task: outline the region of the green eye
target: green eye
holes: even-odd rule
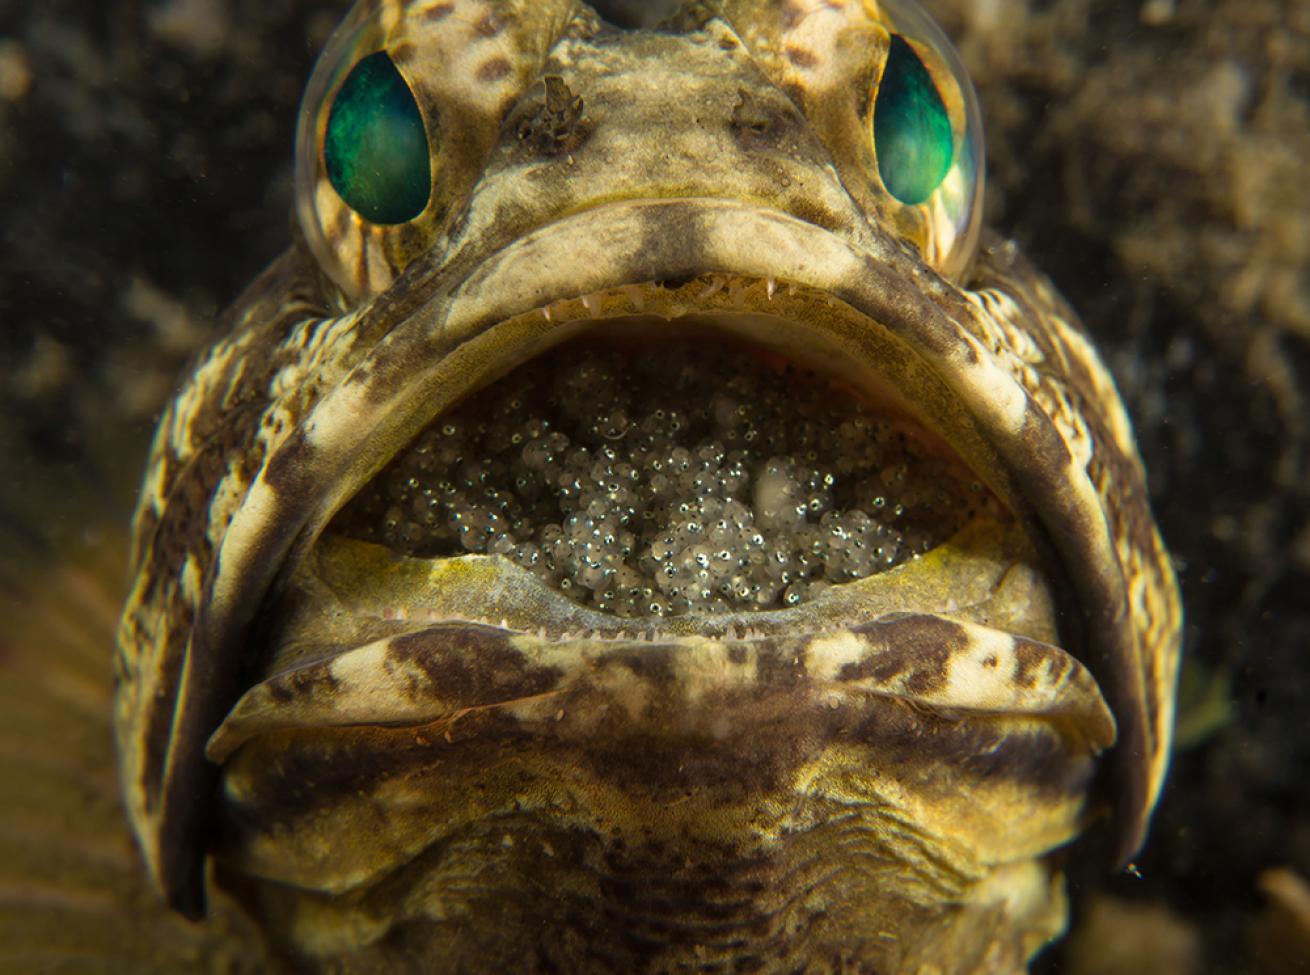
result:
[[[943,181],[951,167],[954,150],[952,125],[944,102],[930,74],[910,44],[898,34],[891,34],[889,50],[874,107],[873,130],[879,173],[886,188],[896,199],[908,205],[922,204]]]
[[[423,120],[413,94],[385,50],[361,59],[345,79],[332,104],[326,127],[324,158],[328,178],[341,199],[363,218],[377,224],[401,224],[413,219],[425,209],[431,190],[429,148]]]

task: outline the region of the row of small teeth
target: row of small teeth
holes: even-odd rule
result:
[[[545,321],[553,323],[600,315],[609,296],[621,295],[626,299],[628,307],[623,311],[639,314],[646,310],[647,304],[640,285],[625,285],[613,291],[602,291],[569,298],[562,298],[543,306],[538,310]],[[745,279],[738,276],[712,274],[696,279],[702,289],[693,296],[696,303],[705,303],[726,291],[728,307],[738,311],[745,308],[745,300],[752,289],[761,288],[767,301],[772,301],[782,289],[790,298],[797,294],[797,286],[790,282],[781,284],[773,276],[758,280]],[[583,314],[577,314],[575,304],[581,304]]]

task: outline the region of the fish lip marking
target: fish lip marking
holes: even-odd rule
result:
[[[384,638],[270,677],[248,690],[207,744],[208,760],[221,764],[252,739],[266,735],[327,728],[414,728],[450,739],[456,724],[468,715],[492,713],[516,734],[568,738],[604,716],[612,733],[677,742],[726,738],[766,719],[780,729],[806,716],[845,708],[848,717],[898,701],[944,724],[1020,718],[1052,725],[1075,749],[1094,755],[1114,744],[1116,723],[1087,668],[1059,648],[932,614],[893,613],[830,632],[695,639],[594,639],[587,633],[545,638],[492,625],[451,621]],[[1011,668],[1029,666],[1033,679],[1027,686],[1008,679]],[[986,656],[1003,660],[1001,671],[986,674]],[[784,699],[789,718],[773,713]]]

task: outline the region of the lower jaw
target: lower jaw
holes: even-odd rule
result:
[[[1052,725],[1041,715],[951,713],[876,691],[878,662],[893,670],[934,618],[902,617],[861,634],[882,646],[865,672],[854,655],[821,640],[545,641],[533,662],[531,642],[452,623],[393,641],[374,663],[398,700],[481,691],[481,702],[458,708],[439,700],[428,718],[394,712],[330,726],[321,714],[300,727],[285,713],[279,727],[230,727],[250,735],[226,755],[220,875],[303,970],[540,971],[791,971],[805,961],[814,970],[1012,972],[1063,927],[1060,881],[1041,857],[1077,833],[1096,749],[1067,734],[1080,717]],[[348,672],[334,686],[305,672],[274,694],[294,709],[319,687],[349,702]],[[927,671],[908,665],[905,691]]]

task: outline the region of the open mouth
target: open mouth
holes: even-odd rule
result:
[[[546,586],[579,604],[626,619],[773,610],[805,603],[828,588],[885,572],[933,550],[977,519],[1003,520],[1004,507],[944,444],[911,419],[869,399],[834,378],[689,320],[676,329],[610,325],[553,348],[478,391],[438,417],[345,507],[328,531],[381,545],[412,558],[435,560],[470,555],[500,557],[530,572]]]
[[[680,280],[628,284],[550,303],[498,320],[437,361],[404,436],[361,445],[374,459],[291,563],[265,621],[264,677],[284,674],[413,632],[480,625],[517,641],[538,641],[548,656],[570,641],[797,639],[847,632],[905,615],[949,619],[1055,648],[1064,645],[1057,607],[1066,595],[1027,513],[973,418],[926,363],[888,329],[822,291],[769,278],[704,274]]]
[[[893,614],[942,614],[1058,646],[1056,588],[1025,523],[977,465],[981,452],[933,379],[877,325],[819,294],[772,281],[704,275],[676,284],[631,285],[562,302],[505,320],[486,334],[501,337],[438,385],[440,402],[348,497],[295,566],[268,629],[271,675],[425,625],[476,624],[555,641],[589,633],[604,638],[722,639],[747,634],[787,637],[848,629]]]
[[[270,676],[420,627],[472,624],[557,642],[588,633],[600,638],[724,639],[750,634],[785,638],[845,630],[895,614],[944,615],[1058,647],[1057,588],[1025,521],[987,473],[985,449],[938,380],[881,327],[818,292],[765,279],[703,275],[674,284],[632,285],[571,299],[508,318],[468,345],[468,361],[433,384],[438,402],[350,493],[292,569],[268,626]]]
[[[809,789],[841,791],[872,769],[913,780],[942,836],[976,819],[996,837],[1022,818],[1039,843],[1061,843],[1081,816],[1094,755],[1114,741],[1114,725],[1093,677],[1060,643],[1060,578],[1041,557],[1040,541],[965,410],[917,355],[876,321],[814,288],[705,274],[675,283],[627,284],[497,319],[438,362],[406,437],[365,445],[377,458],[293,558],[263,621],[261,673],[206,743],[209,760],[224,766],[226,800],[239,810],[222,846],[247,873],[326,892],[360,889],[416,860],[431,843],[508,810],[536,809],[606,836],[611,812],[636,831],[689,830],[718,850],[806,831]],[[315,830],[356,815],[378,825],[370,841],[323,859]],[[319,806],[273,813],[312,780]],[[882,809],[884,779],[876,776],[855,805]],[[1036,823],[1029,789],[1050,797]]]

